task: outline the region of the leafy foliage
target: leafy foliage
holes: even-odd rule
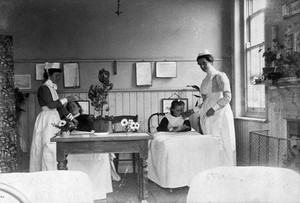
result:
[[[196,97],[199,98],[197,99],[202,98],[201,92],[200,91],[200,87],[196,85],[187,85],[187,87],[191,87],[199,92],[199,95],[194,94],[192,95]],[[198,106],[199,101],[197,101],[195,105],[196,106]]]
[[[108,95],[109,91],[113,88],[113,84],[109,82],[110,73],[103,68],[99,71],[98,78],[98,79],[100,83],[99,85],[91,85],[88,93],[88,97],[91,101],[91,105],[95,108],[95,110],[99,112],[101,116],[103,116],[104,106],[108,104]],[[109,109],[109,107],[108,107],[104,110],[108,111]]]
[[[27,100],[29,96],[29,93],[24,93],[19,90],[19,88],[16,88],[14,89],[15,93],[15,100],[16,116],[16,121],[19,121],[20,115],[21,117],[22,112],[26,112],[24,111],[26,110],[22,109],[22,107],[25,103]]]

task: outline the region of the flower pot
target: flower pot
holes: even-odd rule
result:
[[[263,69],[263,75],[265,79],[271,79],[270,76],[271,75],[276,72],[274,71],[276,70],[275,67],[266,67],[264,68]]]
[[[276,72],[272,73],[269,73],[267,77],[269,77],[267,78],[272,80],[272,84],[275,85],[277,81],[281,78],[282,78],[282,73]]]
[[[109,130],[109,123],[110,123],[108,119],[104,118],[99,116],[100,117],[95,118],[93,122],[93,127],[95,132],[108,132]]]
[[[266,75],[270,73],[274,73],[275,71],[275,67],[267,67],[263,68],[263,74]]]

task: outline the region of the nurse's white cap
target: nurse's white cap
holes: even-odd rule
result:
[[[203,51],[198,54],[198,58],[199,56],[208,55],[213,55],[206,49],[203,50]]]
[[[46,62],[45,64],[45,68],[46,70],[51,69],[60,69],[60,63],[50,63]]]

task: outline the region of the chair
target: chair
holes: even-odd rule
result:
[[[218,203],[223,202],[247,202],[264,203],[299,202],[300,198],[300,175],[291,169],[271,167],[253,166],[255,167],[219,167],[204,171],[195,176],[190,186],[187,197],[187,203],[202,202]]]
[[[153,133],[156,132],[156,128],[157,128],[160,122],[165,115],[165,113],[161,113],[157,112],[158,113],[153,113],[148,119],[148,131],[149,133]]]
[[[124,119],[130,120],[130,119],[137,123],[138,119],[138,115],[132,116],[134,115],[121,115],[119,116],[114,116],[111,122],[112,124],[112,130],[114,133],[121,132],[125,132],[120,123]],[[118,171],[119,160],[120,161],[132,161],[133,167],[133,173],[136,173],[135,167],[136,169],[136,163],[137,157],[136,153],[132,153],[130,159],[120,159],[119,157],[119,153],[115,153],[116,158],[114,159],[114,163],[116,170],[117,173]]]

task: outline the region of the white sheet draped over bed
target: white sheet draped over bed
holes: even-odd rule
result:
[[[154,138],[150,143],[149,149],[148,168],[148,175],[149,179],[161,186],[167,188],[174,188],[186,186],[189,186],[192,180],[199,172],[219,166],[227,166],[232,165],[226,161],[224,149],[219,139],[210,135],[202,135],[195,131],[191,131],[187,132],[182,132],[178,133],[174,132],[158,132],[153,134]]]

